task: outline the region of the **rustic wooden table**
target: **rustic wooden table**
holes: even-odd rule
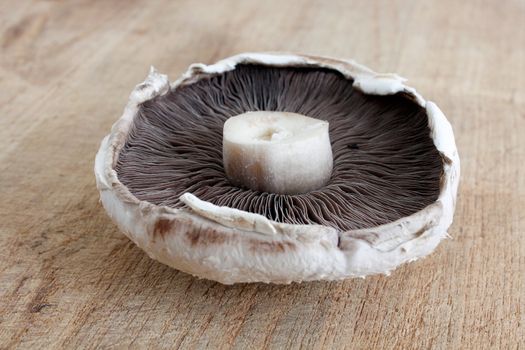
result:
[[[401,1],[271,1],[106,1],[102,2],[6,1],[0,6],[0,249],[0,348],[188,347],[193,348],[317,348],[424,349],[491,348],[514,349],[525,347],[525,110],[525,1],[460,2],[456,1],[415,2]],[[99,204],[92,167],[99,142],[120,115],[132,87],[144,78],[151,63],[175,79],[192,61],[210,63],[240,51],[286,50],[341,57],[351,57],[380,71],[395,71],[406,77],[425,96],[438,102],[454,126],[462,162],[462,178],[455,220],[450,232],[453,239],[444,241],[432,256],[397,269],[390,277],[381,276],[330,283],[309,283],[281,286],[257,284],[228,286],[194,278],[153,261],[118,232]]]

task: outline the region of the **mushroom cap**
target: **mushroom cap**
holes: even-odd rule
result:
[[[285,53],[244,53],[222,60],[212,65],[194,64],[175,83],[170,83],[166,75],[160,74],[153,68],[144,82],[134,88],[122,116],[113,126],[110,134],[103,139],[95,161],[95,174],[102,204],[119,229],[152,258],[172,267],[199,277],[213,280],[226,284],[242,282],[260,282],[283,283],[317,280],[336,280],[389,272],[401,264],[421,258],[432,252],[442,239],[447,237],[447,230],[452,222],[460,172],[459,159],[451,126],[442,112],[433,102],[427,101],[412,88],[405,85],[405,80],[394,74],[379,74],[353,61]],[[227,207],[221,207],[200,199],[188,192],[179,197],[186,207],[175,208],[140,200],[119,180],[116,167],[120,152],[123,148],[141,104],[156,97],[183,86],[192,84],[205,77],[233,70],[239,64],[255,64],[278,67],[319,67],[331,69],[352,80],[354,88],[369,95],[391,95],[402,92],[409,96],[426,111],[431,138],[442,159],[443,169],[438,197],[436,201],[413,214],[379,226],[352,230],[342,230],[322,225],[298,225],[273,221],[262,215]]]

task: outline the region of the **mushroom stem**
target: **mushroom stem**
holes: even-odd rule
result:
[[[261,111],[244,113],[229,119],[225,122],[223,132],[223,162],[226,174],[231,183],[237,186],[249,188],[258,191],[283,194],[296,194],[305,193],[319,188],[325,185],[330,178],[333,166],[333,158],[329,135],[328,122],[294,113],[269,111]]]

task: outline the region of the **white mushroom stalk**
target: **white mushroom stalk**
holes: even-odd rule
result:
[[[296,194],[305,193],[320,188],[328,182],[333,168],[333,159],[328,129],[328,122],[294,113],[267,111],[247,112],[229,119],[224,123],[223,138],[223,162],[227,176],[234,185],[264,192],[286,194]]]

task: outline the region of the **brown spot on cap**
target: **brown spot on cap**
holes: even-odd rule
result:
[[[255,253],[284,253],[287,251],[292,251],[296,250],[296,246],[294,243],[287,241],[266,241],[250,240],[251,245],[250,250]]]
[[[159,236],[163,238],[164,238],[166,234],[170,231],[173,225],[172,221],[168,219],[159,219],[155,224],[153,232],[154,237]]]
[[[444,171],[442,171],[439,181],[439,186],[442,191],[444,190],[446,183],[447,179],[446,175]]]
[[[443,160],[443,163],[447,165],[451,165],[452,163],[452,159],[451,159],[447,156],[444,154],[440,152],[440,154]]]
[[[139,90],[143,90],[149,87],[149,84],[145,83],[143,83],[139,84],[137,87],[136,86],[137,90],[141,91]]]
[[[415,237],[419,237],[425,233],[429,228],[433,226],[432,223],[428,223],[414,233]]]
[[[211,228],[191,227],[186,233],[186,236],[192,246],[196,246],[198,245],[203,246],[216,245],[225,243],[227,238],[224,234],[220,233],[216,230]]]

